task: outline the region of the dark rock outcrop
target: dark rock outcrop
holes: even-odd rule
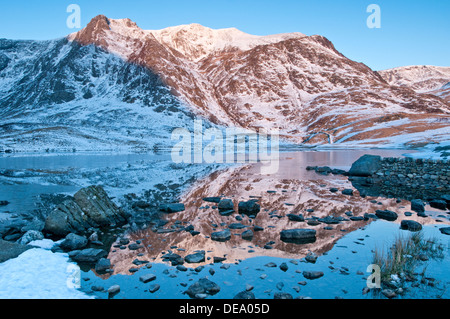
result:
[[[71,198],[66,200],[55,208],[46,219],[44,229],[45,232],[60,236],[65,236],[72,232],[79,234],[85,234],[91,228],[116,227],[125,224],[128,216],[109,198],[107,194],[101,186],[90,186],[79,191]]]

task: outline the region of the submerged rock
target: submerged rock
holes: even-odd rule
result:
[[[234,204],[232,200],[230,199],[223,199],[219,202],[218,207],[219,212],[232,211],[234,211]]]
[[[431,200],[429,203],[431,207],[436,208],[442,210],[446,210],[447,208],[447,202],[444,200]]]
[[[105,258],[101,258],[97,263],[95,266],[95,270],[98,274],[102,274],[109,270],[111,267],[111,263],[109,259]]]
[[[322,271],[303,271],[303,275],[306,279],[313,280],[320,278],[325,275],[324,274]]]
[[[415,200],[411,200],[411,210],[412,210],[419,213],[423,213],[425,210],[425,206],[424,202],[420,199],[413,199]]]
[[[160,206],[160,210],[167,213],[174,213],[181,212],[185,210],[185,205],[182,203],[172,203],[168,204],[164,204]]]
[[[242,239],[250,241],[253,239],[254,234],[252,230],[249,229],[245,231],[241,234]]]
[[[422,229],[422,225],[419,223],[415,221],[411,220],[402,220],[401,223],[401,229],[413,231],[419,231]]]
[[[105,258],[108,254],[105,250],[101,249],[87,248],[88,249],[80,250],[76,250],[69,253],[69,257],[73,259],[74,261],[82,263],[97,263],[101,258]]]
[[[305,258],[306,261],[310,263],[316,263],[316,262],[318,258],[318,257],[314,252],[313,254],[312,252],[308,254]]]
[[[220,287],[215,283],[211,281],[206,278],[201,278],[201,279],[189,287],[185,292],[190,297],[194,299],[204,299],[199,297],[204,294],[209,295],[213,295],[217,294],[220,290]]]
[[[290,221],[300,222],[304,222],[305,220],[303,215],[301,214],[298,215],[294,214],[288,214],[287,216]]]
[[[147,274],[140,276],[139,279],[141,282],[146,283],[156,280],[156,275],[152,274]]]
[[[154,293],[160,289],[160,285],[158,284],[154,284],[149,287],[149,291],[150,293]]]
[[[376,216],[379,218],[384,219],[390,221],[395,221],[398,217],[397,213],[394,212],[389,210],[376,210]]]
[[[221,199],[221,197],[205,197],[207,198],[203,198],[203,201],[215,203],[220,203]]]
[[[246,290],[237,294],[233,299],[239,299],[243,300],[248,299],[256,299],[256,298],[253,292]]]
[[[450,227],[443,227],[445,228],[441,228],[439,229],[441,233],[446,235],[450,235]]]
[[[185,258],[184,259],[186,263],[200,263],[205,261],[205,251],[200,251],[202,252],[199,252],[185,256]]]
[[[257,202],[257,200],[249,200],[251,201],[243,202],[239,202],[238,206],[238,210],[239,214],[243,214],[249,216],[253,215],[256,216],[260,211],[260,206]]]
[[[223,242],[227,241],[231,239],[231,233],[229,229],[228,229],[221,231],[212,233],[211,235],[211,239],[215,241]]]
[[[316,230],[310,229],[290,229],[288,230],[284,230],[280,232],[280,238],[283,242],[301,244],[312,243],[316,241]]]
[[[110,287],[109,287],[107,291],[109,296],[110,297],[111,297],[119,293],[120,291],[120,286],[118,285],[114,285]]]
[[[293,299],[293,296],[291,294],[284,292],[276,292],[274,295],[274,299]]]
[[[393,290],[389,289],[384,289],[383,291],[382,289],[382,294],[386,297],[390,299],[395,298],[397,295]]]

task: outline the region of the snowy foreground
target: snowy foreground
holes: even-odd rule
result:
[[[18,257],[0,264],[0,298],[5,299],[84,299],[90,297],[76,289],[76,275],[77,267],[75,263],[70,262],[67,254],[63,253],[54,253],[49,250],[55,243],[50,240],[42,240],[30,243],[32,245],[39,246],[40,248],[31,249],[23,253]]]

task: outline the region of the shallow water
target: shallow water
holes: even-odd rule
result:
[[[0,200],[7,200],[11,203],[6,206],[0,206],[0,219],[8,216],[5,212],[29,211],[34,210],[38,195],[58,193],[73,194],[82,187],[89,185],[89,182],[104,184],[117,194],[125,194],[128,189],[132,191],[145,189],[152,174],[160,175],[161,163],[171,164],[170,154],[157,155],[151,154],[75,154],[16,155],[0,154]],[[398,156],[413,151],[391,150],[333,150],[329,151],[309,151],[280,154],[281,166],[275,177],[282,178],[288,176],[313,178],[313,174],[302,169],[309,165],[326,165],[344,169],[348,168],[354,160],[367,153],[386,156]],[[135,187],[122,187],[123,183],[114,187],[108,177],[112,180],[115,176],[103,176],[105,172],[117,173],[122,178],[128,179]],[[146,170],[136,178],[136,167],[145,166]],[[252,174],[257,174],[261,164],[256,164]],[[168,173],[165,179],[170,180],[172,176]],[[97,178],[101,173],[105,180]],[[163,177],[160,182],[165,182]],[[196,166],[206,166],[206,164]],[[132,174],[127,176],[127,172]]]
[[[257,299],[273,299],[274,294],[280,291],[289,293],[294,297],[310,297],[316,299],[333,299],[337,297],[352,299],[365,299],[380,298],[379,294],[368,293],[364,295],[362,291],[367,285],[367,277],[371,274],[366,271],[371,262],[373,254],[372,250],[381,246],[389,247],[396,236],[400,234],[407,235],[407,231],[400,230],[397,224],[384,221],[376,221],[365,227],[348,234],[341,238],[330,251],[319,257],[315,264],[305,262],[303,258],[255,257],[249,258],[237,263],[232,263],[229,268],[223,269],[220,263],[207,263],[201,272],[197,272],[192,268],[184,272],[163,263],[152,263],[152,268],[148,269],[144,267],[132,275],[116,275],[103,280],[93,272],[83,273],[83,278],[88,279],[82,283],[82,290],[89,293],[92,286],[102,286],[106,289],[113,285],[120,284],[121,292],[113,298],[150,299],[189,299],[185,292],[189,286],[199,279],[205,277],[218,284],[222,288],[218,294],[208,298],[215,299],[230,299],[250,285]],[[425,237],[434,237],[441,241],[446,247],[443,259],[424,263],[417,268],[420,273],[426,266],[426,277],[438,278],[437,288],[423,286],[406,293],[402,298],[418,298],[435,299],[437,295],[445,299],[450,297],[449,291],[444,288],[450,284],[450,276],[447,270],[450,263],[448,240],[433,226],[428,226],[423,229]],[[315,280],[306,280],[302,274],[303,271],[324,271],[324,276]],[[156,280],[146,284],[139,281],[140,275],[151,273],[156,275]],[[158,284],[162,287],[155,294],[148,291],[151,284]],[[95,296],[99,298],[108,298],[108,294],[104,292],[96,292]],[[279,267],[282,263],[287,263],[288,271],[282,271]],[[275,263],[277,267],[268,267],[268,263]],[[215,273],[211,276],[210,269],[214,269]]]
[[[79,188],[94,184],[104,185],[109,194],[117,199],[128,193],[140,194],[159,185],[175,185],[172,189],[175,197],[179,196],[186,206],[186,211],[168,216],[167,229],[180,222],[192,225],[201,233],[194,237],[186,232],[157,234],[148,229],[126,234],[133,241],[140,239],[145,249],[134,251],[111,248],[108,257],[114,266],[114,275],[97,275],[92,269],[82,273],[82,290],[99,298],[109,298],[106,292],[92,292],[92,286],[108,287],[119,283],[122,291],[113,298],[154,299],[190,298],[182,293],[199,278],[207,277],[221,286],[221,293],[207,298],[231,298],[251,284],[256,298],[272,298],[277,291],[287,292],[296,297],[303,296],[315,298],[379,298],[371,293],[363,295],[362,290],[366,285],[367,269],[372,257],[372,250],[381,245],[388,247],[396,234],[406,232],[399,229],[399,223],[408,209],[407,202],[396,203],[395,199],[349,197],[328,192],[330,187],[351,188],[351,183],[343,176],[325,176],[306,170],[306,166],[327,166],[346,170],[362,155],[400,156],[413,151],[376,149],[372,150],[341,150],[281,152],[278,172],[270,175],[261,174],[260,164],[224,165],[174,165],[166,155],[158,156],[147,154],[115,155],[84,155],[0,157],[0,171],[8,174],[0,174],[0,200],[7,200],[12,203],[0,209],[6,217],[21,210],[33,210],[40,194],[51,193],[74,194]],[[232,240],[225,243],[212,242],[209,237],[212,231],[224,229],[231,223],[237,223],[236,215],[225,217],[218,214],[211,203],[202,202],[201,198],[222,195],[237,201],[260,197],[261,211],[255,219],[243,218],[240,222],[247,228],[256,225],[264,227],[264,231],[256,233],[251,242],[242,240],[240,235],[243,230],[232,230]],[[436,236],[446,247],[444,260],[427,262],[427,274],[438,279],[440,287],[450,284],[450,278],[446,271],[449,267],[449,237],[438,232],[438,227],[450,224],[448,214],[426,207],[431,217],[421,218],[414,215],[408,218],[422,222],[425,234]],[[322,218],[330,215],[347,217],[344,213],[350,211],[357,217],[376,209],[391,209],[399,212],[399,220],[395,222],[377,221],[343,222],[325,229],[323,224],[315,226],[291,222],[285,216],[290,213],[302,213],[307,218]],[[208,260],[202,264],[205,268],[198,273],[193,269],[201,264],[186,265],[186,273],[161,261],[162,252],[170,250],[184,256],[197,250],[205,250]],[[282,243],[279,239],[279,232],[284,229],[305,227],[317,229],[317,240],[314,244],[300,245]],[[433,298],[440,293],[444,299],[450,297],[447,291],[427,287],[407,293],[404,298]],[[307,270],[319,270],[325,272],[323,277],[313,281],[305,279],[301,272]],[[150,261],[151,269],[141,266],[137,273],[131,274],[128,269],[137,267],[131,262],[137,258]],[[155,274],[158,279],[148,284],[141,283],[138,277],[148,272]],[[315,264],[305,263],[303,258],[311,251],[320,256]],[[210,264],[213,256],[226,256],[227,260],[222,264]],[[150,284],[158,284],[162,287],[153,294],[147,290]],[[289,266],[285,273],[278,267],[283,262]],[[276,263],[277,267],[265,267],[268,262]],[[262,248],[271,240],[271,249]],[[209,273],[210,267],[215,270],[214,276]]]

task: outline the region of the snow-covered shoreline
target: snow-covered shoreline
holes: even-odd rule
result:
[[[91,297],[77,289],[79,278],[78,266],[69,260],[68,254],[64,253],[55,253],[50,250],[56,242],[46,239],[45,240],[35,241],[29,244],[37,247],[25,251],[16,258],[8,260],[0,264],[0,299],[89,299]]]

